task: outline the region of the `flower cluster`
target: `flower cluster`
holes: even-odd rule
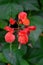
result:
[[[17,21],[12,18],[9,19],[9,26],[5,26],[4,29],[5,30],[8,32],[5,34],[5,40],[7,43],[11,43],[15,41],[16,37],[15,32],[17,30],[17,34],[18,42],[21,44],[27,44],[29,40],[29,37],[28,37],[30,34],[30,32],[36,30],[36,26],[30,26],[30,21],[27,16],[27,13],[25,12],[20,12],[18,15],[18,22],[15,22]],[[16,23],[18,26],[17,29],[15,28],[14,27],[12,29],[11,25],[14,26]],[[22,26],[21,27],[18,25],[22,25],[24,26],[22,29]]]

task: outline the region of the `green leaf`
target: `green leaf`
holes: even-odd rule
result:
[[[20,1],[22,0],[18,1],[17,0],[15,1],[2,0],[1,2],[0,0],[0,16],[1,14],[0,19],[9,19],[11,17],[15,18],[18,13],[24,10],[34,10],[39,11],[39,9],[30,2],[28,1],[22,1],[24,0]]]
[[[5,63],[0,63],[0,65],[5,65]]]
[[[17,60],[16,57],[15,52],[14,54],[13,50],[10,49],[10,45],[5,45],[3,49],[3,53],[8,62],[14,65],[16,65]],[[7,43],[6,42],[6,44],[7,44]]]
[[[43,25],[43,18],[40,16],[32,16],[30,17],[31,25]]]
[[[0,0],[0,4],[4,4],[9,2],[11,1],[5,0]]]
[[[39,9],[30,3],[28,2],[23,2],[22,5],[23,6],[25,10],[31,10],[29,11],[34,10],[39,11]]]
[[[20,65],[29,65],[29,64],[26,60],[22,59],[20,61]]]
[[[28,2],[33,4],[38,5],[38,1],[36,0],[28,0]]]
[[[31,32],[30,37],[31,42],[32,40],[33,46],[35,44],[34,41],[35,43],[38,39],[40,34],[41,34],[43,25],[43,18],[39,16],[32,16],[31,18],[30,16],[31,25],[37,26],[36,27],[36,31]]]
[[[3,53],[5,57],[8,61],[9,62],[12,64],[14,64],[19,63],[16,61],[22,57],[22,56],[26,54],[27,48],[26,46],[22,46],[21,49],[18,49],[18,44],[16,43],[12,43],[12,46],[10,50],[10,46],[7,42],[4,46],[3,51]],[[11,57],[10,55],[11,53]]]
[[[41,35],[42,29],[41,31],[40,26],[37,26],[36,30],[30,33],[30,39],[32,42],[36,42],[38,40],[40,33]]]
[[[34,44],[34,48],[41,48],[40,40],[38,39]]]
[[[36,65],[43,65],[43,58],[41,59],[40,60]]]
[[[43,0],[40,0],[40,1],[43,7]]]
[[[1,43],[5,42],[4,37],[6,33],[5,31],[1,31],[0,29],[0,43]]]
[[[9,19],[11,17],[15,18],[15,17],[20,11],[24,11],[23,10],[22,6],[14,3],[10,3],[6,4],[0,5],[0,16],[1,14],[0,19]]]
[[[33,6],[34,4],[34,7],[39,8],[38,0],[29,0],[29,4],[30,2]]]
[[[19,4],[14,4],[16,3],[13,4],[12,2],[11,7],[11,15],[14,19],[18,13],[22,11],[23,11],[23,7]]]
[[[25,10],[34,10],[38,11],[39,9],[35,6],[38,6],[38,1],[36,0],[22,0],[18,1],[16,0],[16,2],[22,5]]]
[[[0,53],[0,62],[4,62],[7,63],[8,62],[3,54],[4,53]]]
[[[19,50],[18,48],[19,44],[18,41],[15,41],[13,45],[12,46],[13,50],[17,55],[23,57],[21,56],[25,55],[27,51],[27,47],[24,45],[23,44]],[[17,45],[17,43],[18,43],[18,44]]]
[[[8,22],[1,20],[0,21],[0,28],[3,29],[4,29],[4,28],[8,23]]]
[[[39,48],[41,49],[37,48],[33,48],[32,50],[31,48],[31,52],[28,58],[28,61],[34,64],[38,63],[39,62],[42,57],[43,59],[43,49]],[[37,53],[36,54],[36,52],[37,52]]]
[[[40,39],[40,45],[43,50],[43,36],[40,36],[39,41]]]

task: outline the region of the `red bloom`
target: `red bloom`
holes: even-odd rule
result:
[[[28,36],[26,35],[22,35],[18,36],[18,42],[21,44],[27,44],[28,40]]]
[[[18,32],[18,42],[20,43],[20,46],[21,44],[27,44],[28,43],[28,35],[30,35],[30,32],[36,30],[36,26],[29,26],[30,25],[30,20],[27,18],[27,13],[26,12],[20,12],[18,16],[18,22],[16,22],[13,18],[10,18],[9,22],[11,24],[11,27],[9,26],[4,27],[4,30],[8,31],[8,33],[6,33],[6,35],[5,35],[5,40],[7,43],[12,43],[13,41],[15,41],[15,35],[11,34],[15,32],[16,33],[18,29],[19,32]],[[23,30],[21,30],[22,27],[19,26],[19,24],[23,24],[24,25]],[[14,24],[16,24],[14,25]],[[16,27],[17,26],[17,27]],[[12,27],[13,27],[13,28]],[[15,27],[15,28],[14,28]],[[16,32],[15,31],[16,31]]]
[[[15,39],[15,35],[11,34],[13,33],[7,32],[9,33],[6,33],[5,37],[5,41],[8,43],[12,43]]]
[[[18,36],[18,42],[21,44],[26,44],[28,41],[28,37],[24,30],[20,30],[22,31],[19,31]]]
[[[18,16],[19,20],[23,20],[27,18],[27,13],[25,12],[20,12]]]
[[[14,25],[16,21],[12,18],[11,17],[9,21],[11,25]]]
[[[5,30],[9,32],[14,33],[14,28],[8,27],[10,26],[5,26],[4,29]]]

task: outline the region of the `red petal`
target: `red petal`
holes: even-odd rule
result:
[[[10,26],[6,26],[5,25],[4,30],[8,31],[12,33],[14,33],[14,28],[8,27]]]
[[[29,26],[29,28],[27,29],[32,30],[36,30],[36,26]]]
[[[14,25],[16,21],[12,18],[11,17],[9,21],[11,25]]]

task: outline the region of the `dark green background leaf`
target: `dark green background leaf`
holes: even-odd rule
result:
[[[12,3],[13,4],[10,3],[6,4],[0,5],[0,16],[1,14],[0,19],[9,19],[11,17],[15,18],[16,15],[21,11],[23,11],[23,9],[21,5],[16,4]]]

